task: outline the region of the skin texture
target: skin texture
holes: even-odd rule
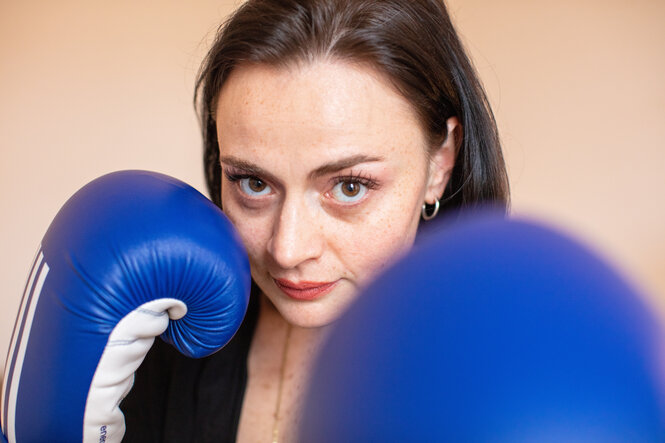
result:
[[[332,60],[318,60],[285,68],[260,65],[244,65],[236,68],[222,89],[217,101],[216,118],[223,174],[222,199],[225,212],[237,228],[249,254],[253,278],[284,319],[292,325],[307,328],[324,326],[334,321],[368,281],[412,245],[418,225],[423,201],[432,203],[441,196],[454,164],[457,136],[461,130],[455,117],[448,120],[449,137],[428,156],[425,135],[412,107],[383,77],[370,68]],[[304,282],[336,283],[328,293],[313,300],[295,300],[284,293],[273,279],[283,279],[296,284]]]

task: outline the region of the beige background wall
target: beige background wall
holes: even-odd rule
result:
[[[526,0],[450,0],[449,7],[487,87],[500,126],[512,183],[514,212],[542,218],[573,232],[601,251],[648,291],[659,308],[665,307],[665,180],[663,172],[665,141],[665,2],[642,0],[563,0],[558,2]],[[200,141],[191,102],[194,76],[215,27],[238,1],[96,1],[0,0],[0,250],[0,366],[4,359],[20,297],[33,254],[52,217],[68,197],[87,181],[112,170],[132,168],[150,169],[174,175],[204,191],[199,155]]]

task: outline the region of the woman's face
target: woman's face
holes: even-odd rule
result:
[[[253,65],[236,68],[220,92],[216,112],[222,170],[222,199],[225,212],[236,227],[248,251],[254,280],[287,321],[297,326],[318,327],[334,321],[358,293],[360,288],[413,243],[423,201],[432,202],[442,194],[454,161],[454,141],[449,140],[428,158],[426,138],[411,106],[379,75],[370,69],[340,62],[319,61],[287,68]]]

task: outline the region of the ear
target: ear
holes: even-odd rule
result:
[[[459,147],[462,141],[463,131],[462,127],[457,117],[450,117],[446,122],[447,130],[447,134],[446,138],[439,148],[431,154],[430,159],[428,182],[424,201],[428,204],[433,204],[441,198],[452,173]]]

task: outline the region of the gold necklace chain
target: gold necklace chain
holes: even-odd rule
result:
[[[287,324],[286,336],[282,352],[282,358],[279,377],[277,399],[274,415],[274,422],[272,436],[272,443],[278,443],[280,411],[282,396],[283,387],[289,343],[290,341],[291,325]]]

